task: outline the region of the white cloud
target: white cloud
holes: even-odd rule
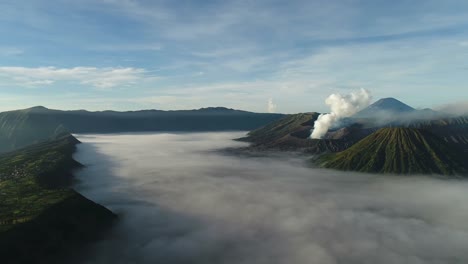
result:
[[[117,86],[133,84],[144,77],[146,70],[139,68],[116,68],[110,67],[106,68],[86,67],[61,68],[51,67],[38,67],[34,68],[22,67],[0,67],[0,75],[19,85],[29,86],[48,85],[61,81],[66,81],[77,82],[83,85],[89,85],[98,88],[112,88]]]
[[[54,83],[54,81],[46,79],[44,80],[34,80],[26,82],[25,85],[29,87],[38,86],[42,86],[49,85]]]
[[[272,98],[269,98],[267,106],[267,109],[268,113],[276,113],[277,105],[275,104],[274,103]]]
[[[192,55],[203,58],[220,58],[232,56],[243,56],[243,55],[257,51],[254,46],[243,46],[241,47],[237,46],[239,47],[234,47],[210,49],[205,50],[201,51],[195,51],[191,52]]]
[[[278,41],[289,40],[304,37],[316,40],[324,40],[348,38],[362,38],[408,34],[436,30],[440,30],[468,23],[466,3],[460,2],[456,4],[448,5],[436,0],[427,0],[424,5],[395,4],[392,9],[381,9],[365,3],[357,4],[352,1],[328,1],[324,0],[308,1],[303,0],[291,1],[286,5],[278,3],[274,4],[269,1],[225,1],[210,5],[192,5],[188,8],[182,8],[177,4],[169,4],[161,1],[104,0],[104,8],[142,22],[152,31],[163,37],[174,40],[195,40],[207,43],[209,38],[223,39],[236,44],[254,41],[259,33],[272,33],[273,38]],[[369,20],[365,27],[360,26],[363,19]]]
[[[152,44],[127,44],[119,45],[121,44],[110,43],[112,44],[102,45],[98,45],[89,47],[90,50],[101,51],[117,52],[122,51],[159,51],[162,49],[162,45],[156,43]]]
[[[16,47],[10,47],[0,46],[0,56],[15,56],[22,55],[24,52],[25,51],[21,49]]]

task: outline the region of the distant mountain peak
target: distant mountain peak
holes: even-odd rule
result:
[[[390,97],[388,98],[384,98],[380,99],[372,104],[366,108],[362,110],[355,115],[357,117],[369,117],[382,112],[392,113],[396,114],[397,113],[406,113],[411,112],[415,110],[414,108],[394,98]]]
[[[47,110],[49,109],[43,106],[35,106],[30,108],[31,109],[43,110]]]
[[[28,111],[40,112],[41,111],[48,111],[49,109],[43,106],[36,106],[26,109]]]
[[[415,110],[415,109],[408,105],[394,98],[390,97],[388,98],[383,98],[370,105],[369,108],[375,108],[379,110],[386,110],[402,112],[412,111]]]

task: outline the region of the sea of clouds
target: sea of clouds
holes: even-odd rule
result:
[[[260,264],[309,263],[320,264],[453,263],[468,263],[468,182],[457,180],[444,180],[420,176],[406,177],[360,174],[310,168],[306,158],[290,154],[279,154],[263,156],[232,155],[220,150],[230,147],[241,147],[247,144],[230,140],[244,135],[240,133],[197,133],[193,134],[153,134],[83,135],[75,158],[87,166],[78,173],[77,190],[89,198],[109,208],[120,215],[120,220],[109,234],[101,241],[91,246],[78,262],[85,263],[193,263]]]

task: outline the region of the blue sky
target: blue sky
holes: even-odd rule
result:
[[[209,106],[223,106],[260,112],[275,109],[279,112],[290,113],[309,111],[327,111],[324,100],[331,92],[346,93],[353,89],[364,88],[371,91],[375,99],[393,96],[415,107],[435,107],[453,102],[468,102],[468,1],[410,0],[383,1],[379,0],[266,1],[161,1],[123,0],[33,0],[29,1],[1,0],[0,8],[0,111],[40,105],[60,109],[119,110],[152,109],[191,109]]]

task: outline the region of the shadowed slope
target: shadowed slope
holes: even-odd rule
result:
[[[291,134],[300,138],[307,138],[310,134],[310,130],[312,129],[314,121],[316,120],[319,114],[317,113],[299,113],[301,114],[288,115],[261,128],[254,130],[249,133],[247,137],[246,137],[241,140],[252,142],[256,144],[260,144],[274,141],[289,135]]]
[[[468,168],[467,163],[464,159],[464,153],[454,146],[448,144],[438,137],[424,130],[408,128],[383,128],[365,138],[346,150],[339,153],[323,156],[319,161],[322,167],[344,170],[367,172],[385,173],[408,174],[416,174],[420,173],[429,174],[443,174],[450,175],[468,172]]]
[[[64,127],[51,116],[40,114],[47,110],[46,108],[38,107],[27,109],[0,113],[0,153],[10,151],[46,140],[53,139],[67,131]]]

